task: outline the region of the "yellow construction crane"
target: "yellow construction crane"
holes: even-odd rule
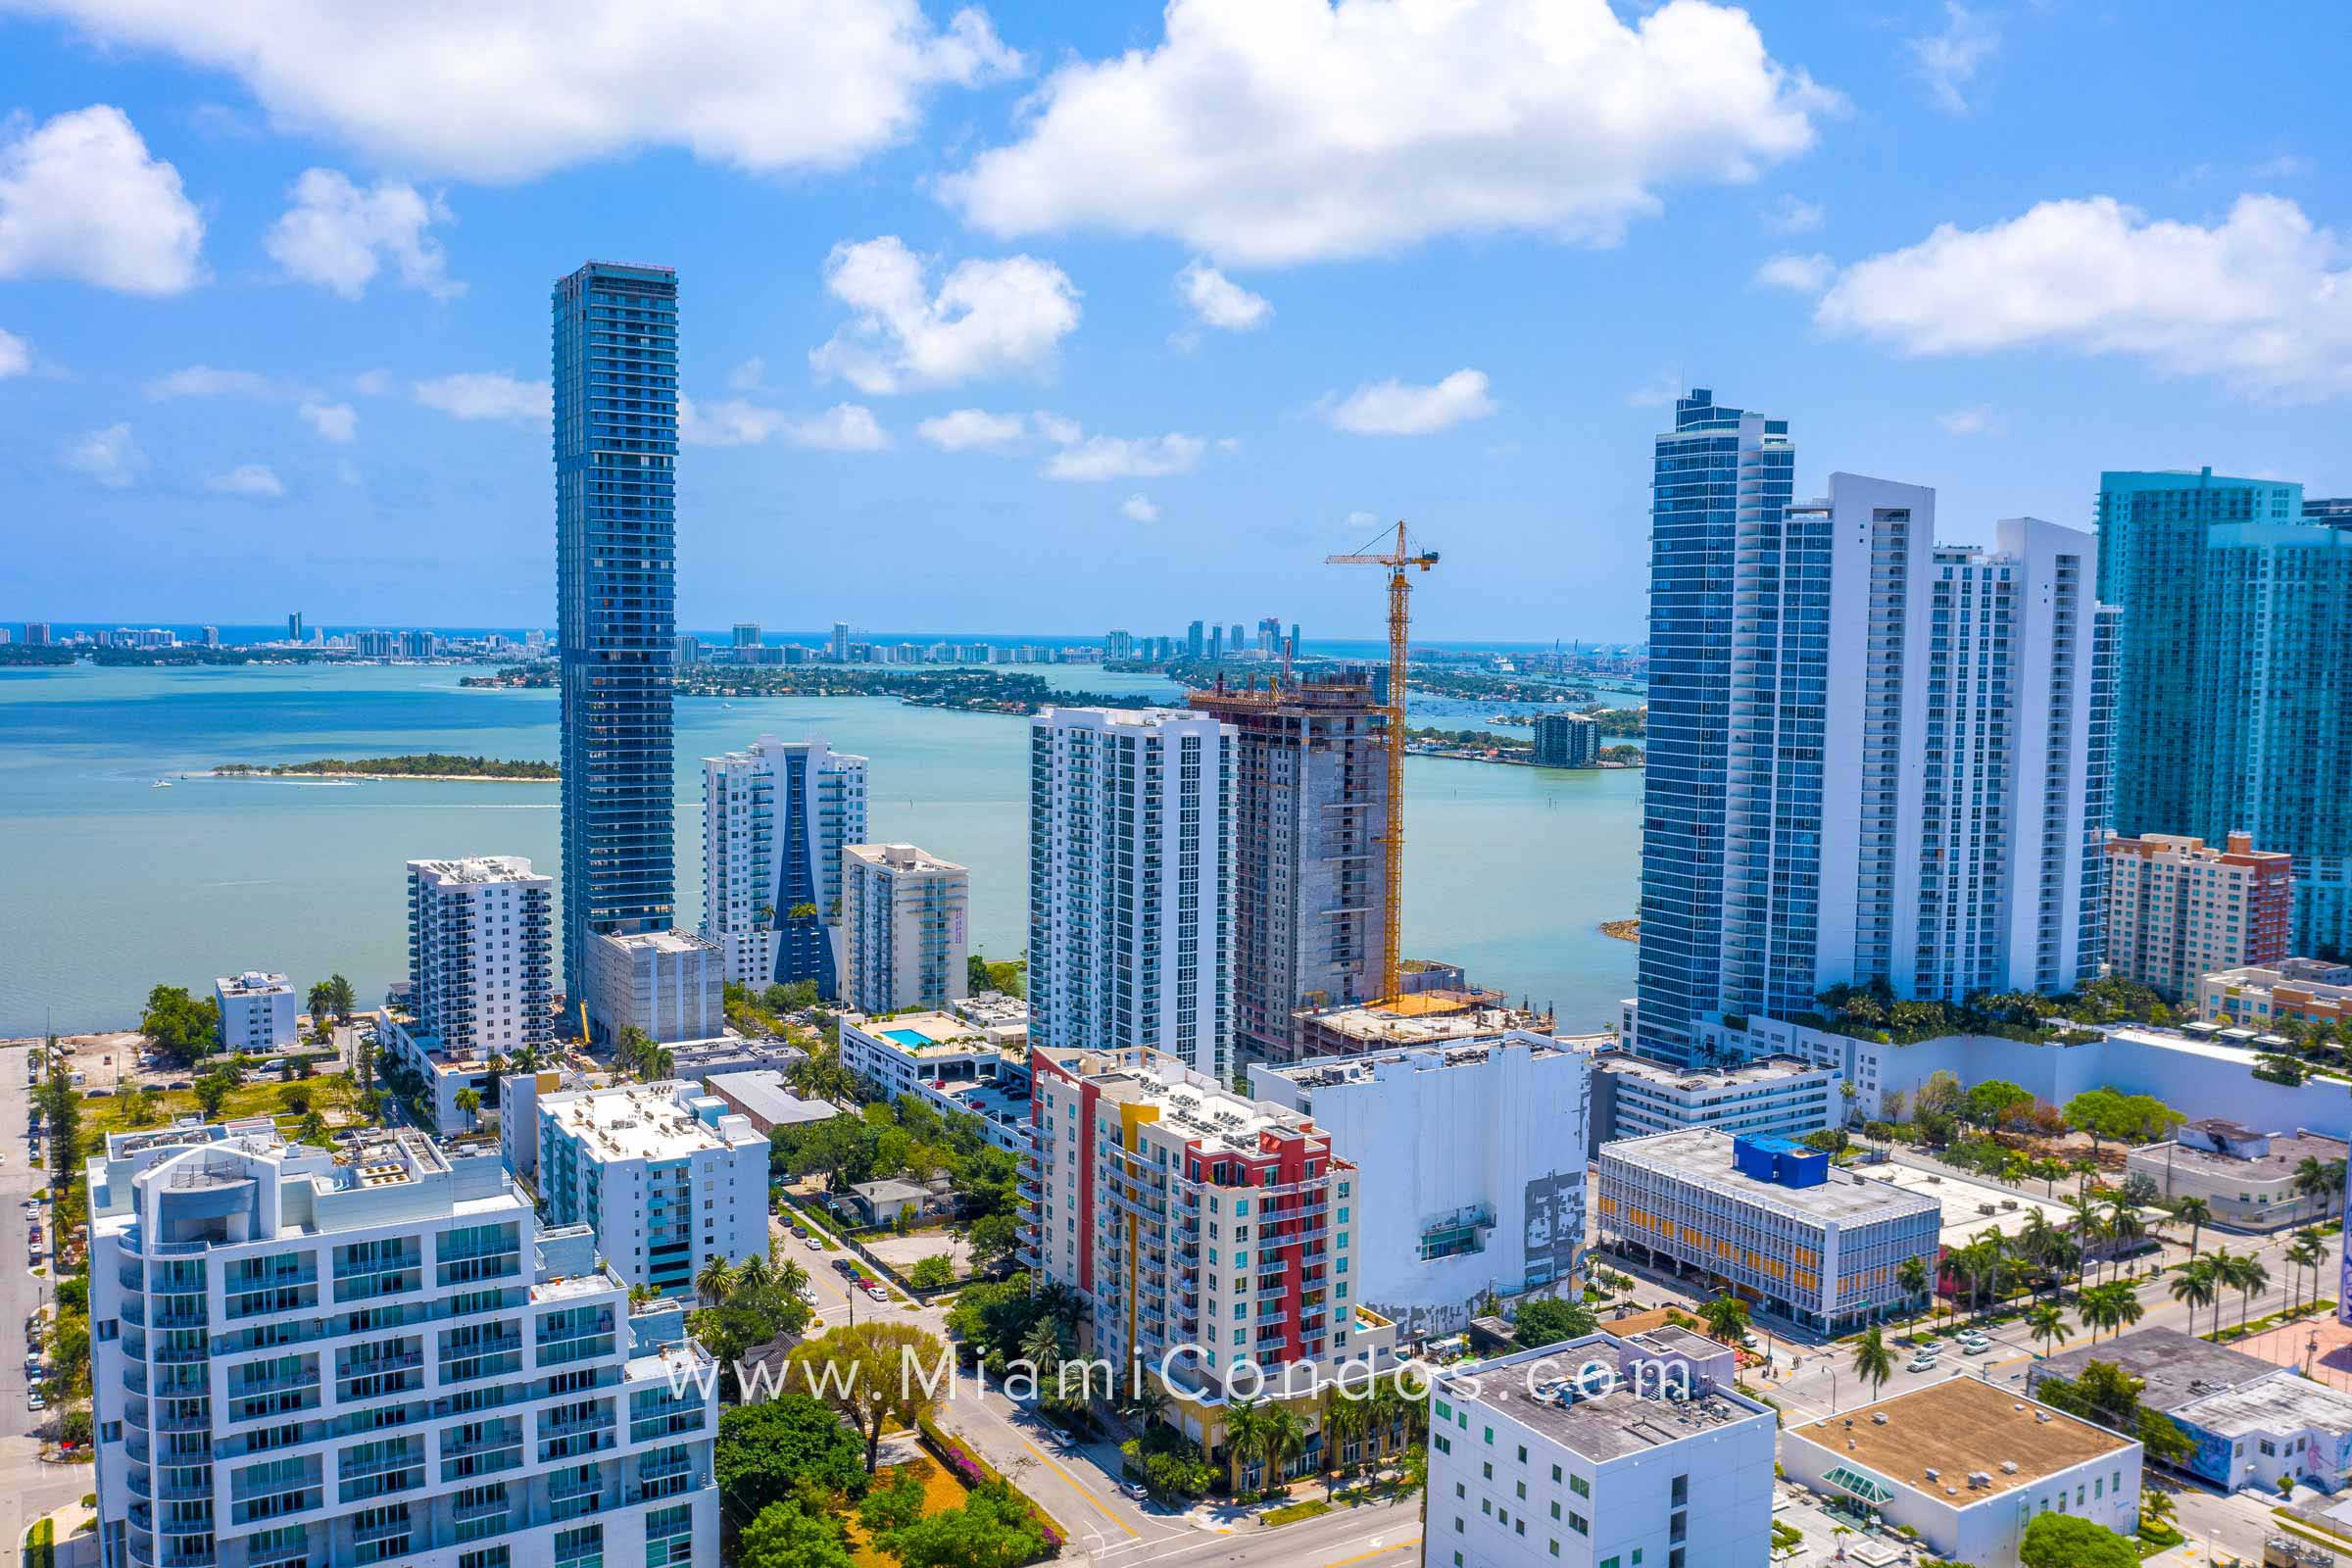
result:
[[[1389,568],[1389,635],[1390,668],[1385,744],[1388,775],[1387,829],[1384,839],[1385,921],[1381,958],[1381,1002],[1392,1002],[1400,995],[1403,822],[1403,769],[1409,617],[1410,569],[1429,570],[1440,559],[1437,552],[1412,548],[1403,520],[1396,524],[1393,549],[1327,556],[1328,564],[1372,564]],[[1385,532],[1371,543],[1383,543]]]

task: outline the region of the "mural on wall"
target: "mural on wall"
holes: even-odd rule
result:
[[[1567,1173],[1548,1173],[1529,1182],[1524,1189],[1524,1220],[1523,1241],[1529,1280],[1560,1280],[1570,1273],[1585,1235],[1586,1173],[1580,1170]]]

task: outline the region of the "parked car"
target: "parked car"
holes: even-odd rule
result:
[[[1149,1500],[1151,1494],[1149,1489],[1141,1483],[1129,1481],[1122,1483],[1120,1489],[1123,1494],[1140,1503]]]
[[[1939,1364],[1936,1358],[1924,1355],[1916,1355],[1906,1365],[1906,1370],[1916,1374],[1935,1370]]]
[[[812,1235],[806,1238],[805,1245],[809,1250],[822,1250],[824,1245],[818,1237]]]
[[[856,1269],[855,1263],[849,1257],[842,1257],[832,1260],[832,1267],[838,1272],[846,1276],[854,1273]]]
[[[27,1400],[27,1408],[31,1411],[41,1411],[45,1406],[45,1400],[43,1395],[37,1388],[28,1392]]]
[[[887,1302],[889,1298],[884,1290],[877,1285],[868,1285],[865,1289],[865,1294],[872,1299],[878,1302]]]

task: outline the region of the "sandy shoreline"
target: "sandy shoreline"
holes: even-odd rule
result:
[[[331,781],[336,782],[453,782],[538,785],[560,784],[560,777],[530,778],[496,775],[356,772],[268,771],[232,772],[205,770],[179,773],[172,776],[183,779],[208,779],[284,782]]]

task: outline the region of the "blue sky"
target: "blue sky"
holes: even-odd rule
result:
[[[13,0],[0,19],[0,508],[11,542],[0,618],[426,623],[542,624],[552,616],[552,486],[543,411],[549,282],[588,256],[665,262],[681,271],[683,389],[696,408],[681,467],[680,610],[685,623],[1085,632],[1282,614],[1326,637],[1372,634],[1381,607],[1372,577],[1317,564],[1399,514],[1447,559],[1416,600],[1430,637],[1642,637],[1648,443],[1677,380],[1791,419],[1804,493],[1839,467],[1936,485],[1945,541],[1989,540],[1992,519],[2026,513],[2084,525],[2100,468],[2206,465],[2352,492],[2341,416],[2352,378],[2342,86],[2352,35],[2330,4],[2250,8],[2218,39],[2210,8],[2160,3],[1604,5],[1585,0],[1234,0],[919,10],[908,0],[779,0],[662,29],[641,5],[315,7],[284,0]]]

